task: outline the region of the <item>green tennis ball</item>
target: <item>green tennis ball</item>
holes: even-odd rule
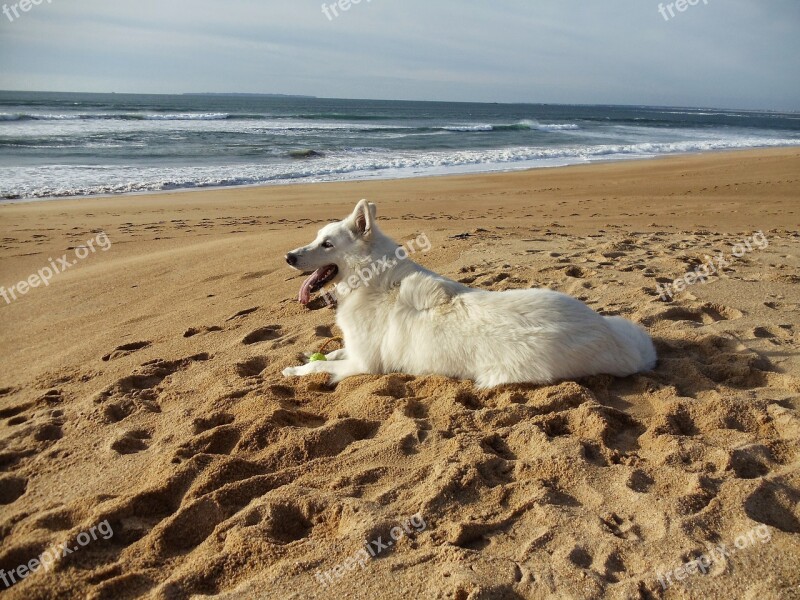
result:
[[[325,355],[321,353],[313,353],[309,358],[309,362],[322,361],[326,361],[327,359]]]

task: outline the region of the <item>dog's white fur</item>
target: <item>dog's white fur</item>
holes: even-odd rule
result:
[[[284,376],[299,376],[322,372],[329,373],[333,384],[353,375],[398,372],[415,375],[436,374],[475,381],[479,389],[520,382],[545,383],[603,373],[622,377],[654,368],[657,354],[649,336],[641,327],[620,317],[603,317],[573,297],[545,289],[523,289],[498,292],[473,289],[434,273],[406,259],[339,298],[336,320],[344,335],[344,349],[327,354],[327,361],[317,361],[283,370]],[[393,256],[398,245],[378,230],[375,206],[363,199],[347,219],[323,227],[314,242],[289,253],[296,269],[307,272],[334,263],[339,271],[333,282],[345,282],[365,266]]]

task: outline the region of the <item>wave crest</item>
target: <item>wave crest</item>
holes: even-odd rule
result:
[[[489,124],[467,125],[460,125],[448,126],[441,128],[446,131],[457,132],[478,132],[515,131],[528,130],[549,132],[555,131],[577,130],[581,128],[576,124],[571,123],[557,124],[559,123],[548,124],[544,124],[532,119],[527,119],[509,124]]]

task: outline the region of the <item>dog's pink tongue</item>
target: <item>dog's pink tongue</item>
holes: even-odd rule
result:
[[[298,300],[302,305],[306,305],[310,302],[311,296],[311,289],[319,278],[322,269],[318,269],[304,281],[299,292]]]

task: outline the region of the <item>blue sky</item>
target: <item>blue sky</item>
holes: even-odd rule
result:
[[[800,110],[800,2],[796,0],[702,0],[666,21],[654,0],[370,0],[363,0],[331,20],[324,15],[320,0],[44,0],[12,20],[0,13],[0,89],[156,93],[207,92],[258,92],[304,94],[328,97],[469,101],[638,104]],[[9,8],[20,0],[0,0]]]

